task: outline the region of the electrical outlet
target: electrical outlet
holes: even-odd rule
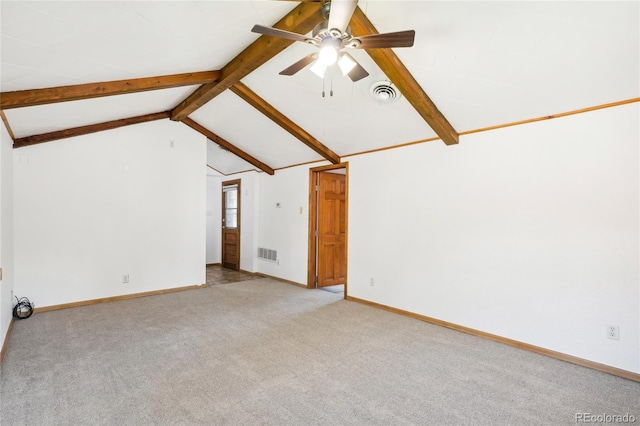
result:
[[[122,276],[122,283],[126,284],[129,283],[129,274],[126,274]]]
[[[607,338],[615,340],[619,340],[620,336],[619,335],[619,326],[617,325],[607,325],[606,329],[607,337]]]
[[[372,276],[370,279],[370,286],[373,286],[371,287],[375,286],[375,280]]]

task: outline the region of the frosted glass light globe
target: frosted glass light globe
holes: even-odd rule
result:
[[[336,63],[338,57],[338,53],[336,48],[332,45],[326,45],[321,48],[319,54],[319,58],[322,63],[326,66],[330,66]]]

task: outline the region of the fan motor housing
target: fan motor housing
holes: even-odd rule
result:
[[[312,31],[312,38],[307,39],[306,42],[317,46],[326,38],[337,39],[341,47],[356,47],[360,43],[354,44],[355,39],[352,36],[350,27],[347,27],[343,33],[340,33],[339,30],[328,28],[328,21],[325,20],[316,25]]]

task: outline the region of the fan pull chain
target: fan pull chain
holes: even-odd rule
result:
[[[323,98],[326,96],[325,87],[325,83],[326,77],[323,77],[322,82],[322,96]],[[330,83],[330,93],[329,91],[330,97],[333,97],[333,79],[331,76]]]

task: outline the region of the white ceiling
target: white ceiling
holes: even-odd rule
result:
[[[469,2],[443,1],[360,1],[358,5],[380,32],[416,29],[415,47],[393,50],[458,133],[640,97],[640,1],[533,1]],[[220,69],[259,36],[250,31],[254,24],[271,26],[298,4],[290,1],[40,1],[1,1],[1,92]],[[296,43],[242,80],[253,91],[340,156],[431,138],[437,136],[404,98],[386,105],[371,98],[369,86],[386,77],[363,50],[351,53],[371,75],[356,83],[338,74],[324,81],[326,96],[322,97],[323,81],[306,69],[288,78],[277,73],[316,48],[302,43]],[[320,156],[231,92],[224,92],[189,117],[271,167],[277,168],[319,160]],[[16,137],[173,109],[196,88],[180,88],[8,110],[4,112]],[[207,164],[225,174],[254,168],[211,142]]]

